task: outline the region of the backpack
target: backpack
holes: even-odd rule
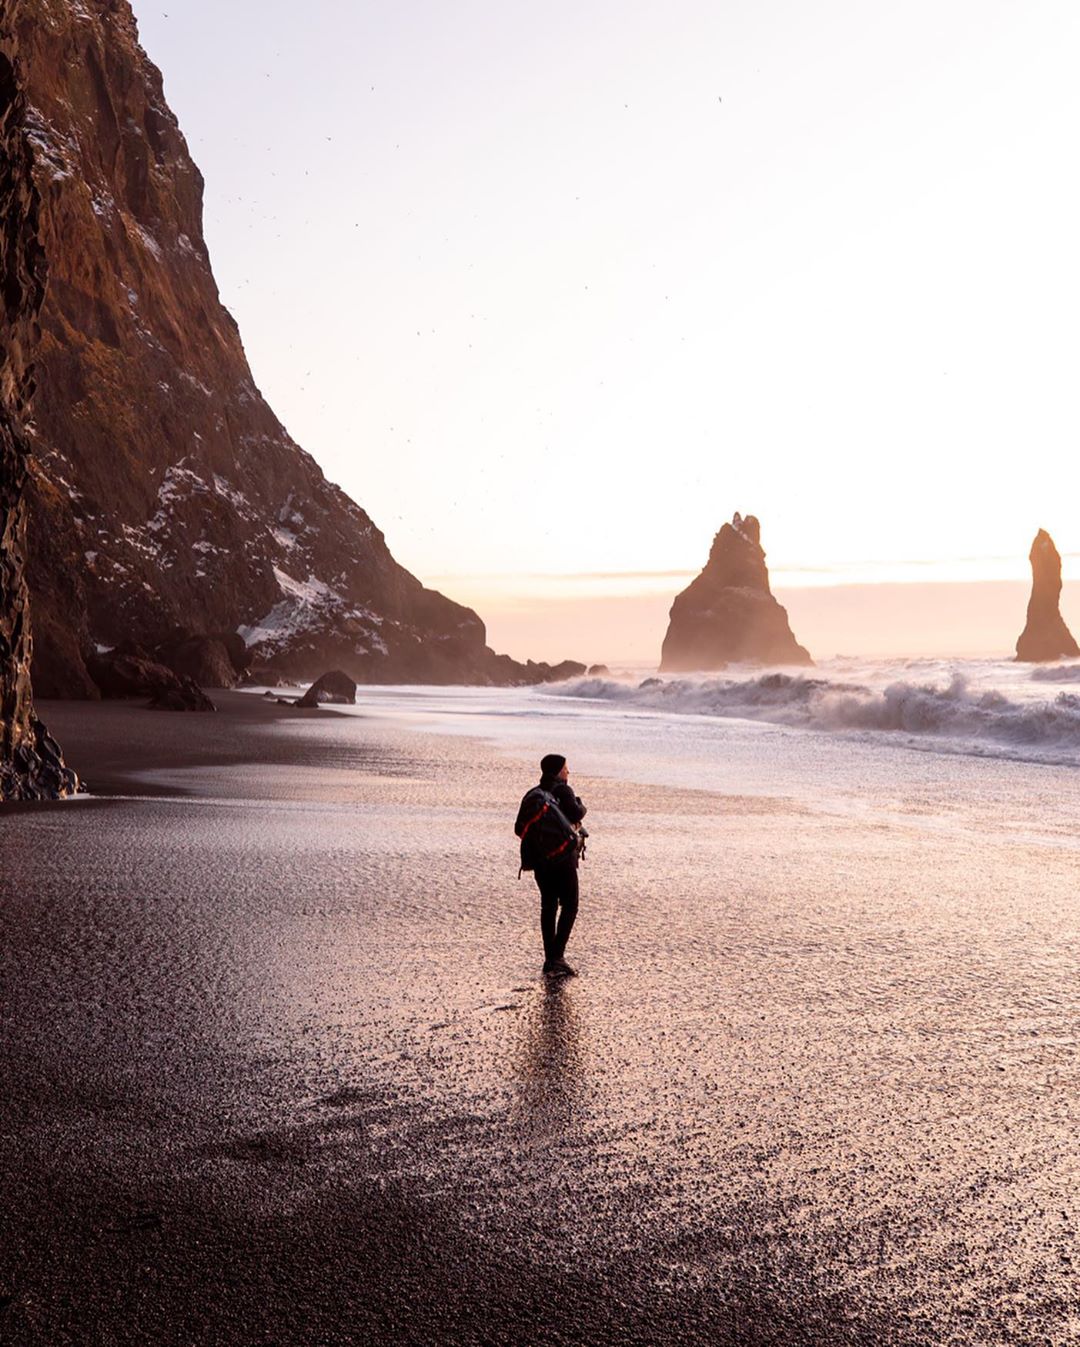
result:
[[[581,842],[580,834],[560,808],[554,796],[539,785],[529,790],[522,799],[515,824],[515,833],[521,840],[521,870],[535,870],[537,865],[577,856]]]

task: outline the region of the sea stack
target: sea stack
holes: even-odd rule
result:
[[[44,261],[38,237],[38,200],[31,173],[31,161],[25,132],[23,96],[17,78],[15,43],[10,28],[10,0],[0,0],[0,293],[3,297],[0,337],[0,800],[52,799],[71,793],[78,787],[74,774],[65,766],[57,746],[34,713],[30,677],[32,647],[25,567],[27,452],[23,424],[33,386],[30,359],[44,287]]]
[[[790,627],[786,611],[772,596],[757,517],[736,515],[716,533],[706,566],[696,579],[676,597],[671,609],[669,627],[662,647],[661,672],[716,670],[731,662],[810,665],[812,661],[807,650],[797,643]]]
[[[1027,610],[1026,625],[1016,644],[1016,659],[1023,662],[1045,662],[1067,657],[1080,657],[1080,648],[1062,618],[1059,605],[1062,586],[1061,573],[1061,557],[1050,535],[1041,528],[1036,535],[1029,554],[1032,570],[1032,588]]]

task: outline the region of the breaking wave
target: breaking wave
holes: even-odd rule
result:
[[[1049,682],[1072,683],[1080,682],[1080,665],[1074,664],[1070,665],[1059,665],[1048,667],[1040,667],[1033,670],[1030,675],[1031,680],[1037,682]]]
[[[993,752],[997,749],[1017,750],[1006,755],[1045,758],[1048,751],[1057,755],[1080,751],[1080,695],[1063,691],[1050,701],[1016,701],[995,690],[972,690],[965,676],[956,673],[944,687],[898,680],[882,688],[807,676],[772,673],[744,680],[721,678],[648,678],[637,684],[599,678],[582,678],[550,688],[552,695],[598,700],[646,710],[757,720],[779,725],[833,732],[862,731],[936,737],[953,741],[952,751]]]

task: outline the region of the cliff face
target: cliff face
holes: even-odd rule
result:
[[[35,679],[40,695],[97,695],[85,661],[93,646],[132,641],[152,648],[190,634],[241,632],[254,663],[296,677],[339,666],[360,681],[539,682],[547,666],[518,665],[486,648],[484,625],[474,612],[430,590],[395,562],[376,526],[290,438],[254,385],[235,323],[220,302],[202,232],[202,180],[163,94],[161,75],[142,51],[128,0],[23,0],[20,22],[50,285],[43,311],[31,515],[30,579],[38,631]]]
[[[1016,644],[1017,660],[1027,662],[1051,661],[1064,657],[1080,657],[1080,648],[1062,618],[1059,607],[1062,585],[1060,556],[1049,534],[1041,528],[1036,535],[1029,554],[1032,571],[1032,588],[1027,611],[1026,625]]]
[[[0,0],[0,295],[4,307],[0,332],[0,799],[46,799],[71,793],[78,786],[74,775],[64,765],[58,749],[34,713],[30,681],[32,646],[24,557],[27,454],[23,426],[33,385],[29,357],[37,333],[36,318],[43,293],[44,267],[38,236],[38,204],[25,132],[23,99],[17,76],[11,0]]]
[[[736,516],[715,535],[707,564],[699,576],[677,596],[670,611],[669,628],[662,647],[661,672],[678,672],[721,669],[729,662],[768,664],[812,664],[808,651],[796,642],[789,625],[786,610],[772,597],[764,552],[760,545],[760,526],[757,518]]]

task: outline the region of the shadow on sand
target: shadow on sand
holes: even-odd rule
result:
[[[580,1030],[572,988],[566,980],[547,981],[527,1015],[517,1070],[517,1097],[512,1119],[521,1128],[546,1136],[562,1131],[573,1121],[580,1105],[583,1080],[583,1059]]]

